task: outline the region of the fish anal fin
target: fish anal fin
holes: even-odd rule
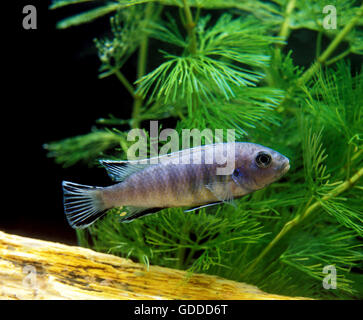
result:
[[[127,214],[121,215],[121,222],[126,223],[128,223],[134,220],[142,217],[148,215],[158,212],[164,208],[157,208],[137,207],[128,207],[127,206],[126,211],[127,212],[123,211]]]

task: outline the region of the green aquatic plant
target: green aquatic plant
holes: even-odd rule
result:
[[[120,209],[112,209],[106,217],[85,230],[77,231],[80,245],[149,263],[197,272],[204,272],[254,284],[269,292],[318,298],[363,298],[363,252],[362,248],[363,226],[362,198],[363,152],[362,140],[363,116],[363,82],[362,67],[353,69],[350,60],[351,54],[363,54],[363,7],[358,1],[276,0],[267,2],[254,0],[122,0],[108,1],[82,0],[54,0],[51,8],[88,2],[97,4],[93,9],[58,22],[58,28],[65,28],[91,21],[106,14],[112,14],[110,22],[112,38],[95,39],[101,63],[100,78],[114,76],[120,80],[120,89],[133,97],[133,112],[128,120],[116,116],[97,120],[98,128],[87,134],[47,144],[48,154],[65,167],[82,161],[91,166],[100,158],[125,158],[129,143],[124,127],[148,129],[148,120],[177,119],[176,129],[235,129],[238,141],[249,141],[269,146],[290,158],[291,169],[284,178],[268,187],[236,200],[236,207],[227,204],[202,209],[195,213],[184,213],[181,208],[166,209],[128,224],[119,223]],[[316,33],[315,59],[306,69],[294,63],[295,48],[289,44],[289,35],[297,29],[309,29]],[[324,29],[322,8],[327,4],[335,6],[339,17],[336,29]],[[337,276],[337,287],[329,290],[323,287],[326,266],[334,266]],[[136,80],[133,84],[123,73],[123,66],[136,57]]]

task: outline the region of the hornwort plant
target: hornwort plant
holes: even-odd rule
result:
[[[186,214],[179,208],[167,209],[128,224],[119,223],[118,209],[85,231],[77,231],[80,245],[153,264],[197,272],[203,272],[253,284],[269,292],[318,298],[363,298],[362,240],[363,230],[362,196],[363,154],[362,145],[363,89],[362,68],[358,58],[363,54],[363,6],[360,1],[284,0],[263,1],[253,0],[123,0],[106,1],[86,0],[54,0],[51,9],[86,2],[94,4],[91,9],[78,15],[66,18],[58,23],[58,28],[66,28],[91,21],[105,15],[110,15],[111,37],[94,40],[101,60],[100,78],[115,77],[120,81],[120,89],[133,97],[133,111],[128,120],[114,116],[97,120],[97,128],[87,134],[47,144],[48,154],[65,167],[81,162],[93,165],[101,158],[124,159],[130,143],[124,128],[147,128],[150,120],[156,119],[161,122],[177,118],[176,128],[179,132],[184,128],[236,129],[237,141],[249,141],[269,146],[289,157],[292,167],[283,179],[262,190],[236,200],[237,207],[223,205],[202,209],[195,213]],[[308,31],[314,35],[315,47],[314,57],[306,67],[296,64],[296,57],[306,54],[295,48],[292,33]],[[337,269],[337,289],[323,289],[324,268],[329,264]],[[335,6],[338,16],[336,29],[325,29],[323,7],[328,4]],[[123,72],[124,65],[136,59],[136,81],[132,82]]]

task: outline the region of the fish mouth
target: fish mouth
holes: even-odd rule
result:
[[[289,161],[285,162],[279,167],[279,168],[277,172],[277,179],[281,178],[290,168],[290,166]]]
[[[281,170],[281,175],[283,175],[290,169],[290,165],[289,162],[287,162],[283,164]]]

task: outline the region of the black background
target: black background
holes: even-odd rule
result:
[[[98,76],[100,64],[93,41],[95,37],[105,37],[109,31],[109,16],[98,19],[92,23],[57,31],[55,24],[61,19],[90,8],[89,4],[70,6],[55,10],[48,10],[50,0],[17,0],[15,5],[13,0],[9,9],[2,9],[1,15],[6,24],[2,29],[1,49],[2,55],[1,75],[2,81],[1,119],[2,127],[2,203],[0,211],[0,231],[71,244],[77,244],[74,230],[70,228],[63,213],[61,181],[66,180],[92,185],[108,185],[110,181],[103,170],[80,164],[64,169],[47,156],[42,144],[89,132],[97,119],[111,114],[126,119],[130,117],[132,101],[128,93],[114,76],[100,80]],[[299,30],[291,34],[286,50],[294,48],[293,58],[296,64],[307,67],[314,60],[316,33],[308,30]],[[37,30],[26,30],[22,28],[23,6],[31,4],[37,8]],[[122,69],[131,82],[135,79],[136,57],[132,57]],[[354,69],[359,70],[362,61],[360,56],[350,55]],[[324,37],[323,45],[328,42]],[[343,44],[340,51],[345,49]]]
[[[2,133],[3,188],[2,195],[3,204],[0,215],[0,231],[71,244],[77,244],[74,230],[68,226],[63,211],[61,181],[66,180],[87,184],[107,185],[110,181],[103,170],[95,168],[90,169],[81,164],[68,168],[63,168],[47,156],[42,144],[89,132],[97,119],[112,114],[119,117],[129,118],[132,102],[129,95],[116,78],[98,79],[100,63],[92,38],[106,36],[109,31],[109,17],[99,19],[92,23],[64,30],[57,30],[54,24],[61,19],[89,8],[89,5],[75,6],[54,10],[47,9],[51,1],[17,1],[9,9],[2,12],[2,16],[11,15],[11,20],[3,33],[2,46],[2,59],[3,97],[1,105]],[[37,9],[37,30],[23,30],[22,22],[25,15],[21,12],[26,4],[33,4]],[[123,71],[133,81],[133,71],[136,59],[132,58]]]

